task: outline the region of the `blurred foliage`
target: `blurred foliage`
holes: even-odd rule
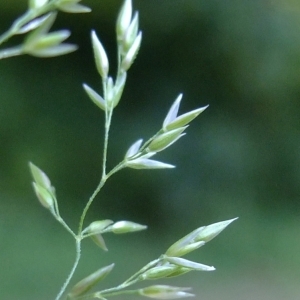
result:
[[[181,112],[209,104],[209,108],[189,128],[188,135],[160,156],[161,160],[177,165],[176,170],[148,171],[124,170],[108,182],[88,217],[90,221],[103,218],[128,219],[150,225],[148,232],[116,240],[109,238],[109,254],[102,255],[91,243],[86,243],[86,256],[80,266],[77,279],[102,265],[116,261],[119,268],[114,278],[109,278],[107,283],[123,279],[137,268],[158,255],[178,238],[198,226],[239,216],[239,220],[214,241],[197,252],[196,260],[217,266],[217,271],[211,274],[191,274],[177,285],[198,286],[199,299],[297,299],[300,292],[298,283],[300,262],[299,216],[300,148],[300,6],[298,1],[268,0],[199,1],[195,0],[135,0],[134,5],[140,12],[143,41],[140,53],[130,73],[124,96],[114,116],[109,153],[110,167],[118,162],[132,142],[142,137],[147,138],[159,129],[169,107],[180,92],[184,93]],[[81,46],[78,52],[67,56],[43,60],[26,56],[0,61],[0,236],[1,254],[0,289],[2,299],[53,299],[72,264],[72,243],[63,230],[37,202],[31,188],[27,162],[32,161],[46,171],[56,188],[62,213],[72,226],[76,226],[79,215],[100,177],[103,115],[84,94],[81,85],[84,81],[100,91],[100,82],[93,62],[89,36],[91,28],[95,29],[109,53],[111,62],[115,64],[114,20],[121,2],[117,0],[83,1],[94,10],[90,15],[74,15],[60,14],[54,28],[67,28],[72,30],[70,41]],[[26,1],[2,1],[0,3],[0,32],[4,31],[9,25],[26,7]],[[126,255],[135,259],[122,260]]]

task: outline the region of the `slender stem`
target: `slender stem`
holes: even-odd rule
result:
[[[76,257],[75,262],[71,271],[67,279],[60,292],[55,300],[59,300],[68,285],[70,281],[73,276],[79,262],[81,255],[81,242],[83,238],[82,234],[82,230],[85,217],[93,201],[104,185],[107,179],[115,173],[125,167],[124,160],[117,165],[106,175],[105,171],[108,141],[109,132],[111,121],[112,115],[112,111],[108,114],[108,118],[106,122],[105,131],[104,153],[104,157],[103,164],[104,164],[102,177],[100,182],[87,203],[84,209],[80,219],[78,231],[78,237],[73,232],[63,220],[59,217],[58,219],[69,232],[75,237],[76,241]]]
[[[104,99],[106,100],[105,115],[105,127],[104,140],[102,164],[102,179],[105,178],[106,174],[106,169],[107,155],[108,145],[109,133],[110,123],[108,123],[108,119],[109,119],[108,115],[109,115],[108,105],[107,96],[106,79],[103,79],[102,81],[103,93]]]
[[[55,192],[52,192],[52,197],[54,201],[54,207],[56,215],[60,217],[59,207],[58,206],[58,202],[56,197]]]
[[[55,216],[58,222],[62,224],[65,229],[76,239],[76,235],[73,231],[66,223],[59,214],[58,216]]]
[[[80,235],[82,233],[82,229],[85,217],[92,203],[96,196],[99,192],[105,183],[106,180],[104,180],[102,179],[96,189],[93,193],[92,195],[89,199],[84,209],[80,219],[78,231],[78,235]]]
[[[115,287],[103,290],[97,293],[98,294],[102,296],[112,296],[129,292],[127,291],[121,291],[127,287],[132,285],[140,281],[139,275],[143,273],[150,268],[156,265],[162,259],[160,258],[155,260],[154,260],[146,265],[133,275],[121,284]]]
[[[128,286],[119,285],[119,286],[112,288],[101,291],[96,294],[98,294],[102,296],[110,296],[117,295],[121,294],[126,293],[126,290],[122,290]]]
[[[100,182],[90,198],[89,199],[84,209],[80,219],[77,237],[73,232],[63,220],[59,215],[56,219],[75,237],[76,241],[76,257],[75,262],[70,273],[55,300],[59,300],[62,295],[66,289],[69,283],[72,278],[77,267],[81,256],[81,242],[83,238],[82,231],[84,220],[89,209],[93,201],[104,185],[107,179],[115,173],[120,170],[125,166],[123,161],[116,166],[106,175],[106,164],[107,152],[109,132],[111,122],[112,114],[112,110],[108,112],[105,127],[104,155],[103,164],[103,173]]]
[[[155,260],[154,260],[149,263],[142,268],[123,283],[123,285],[129,286],[136,282],[138,276],[146,271],[152,267],[153,267],[159,263],[161,259],[160,258]]]
[[[122,162],[120,163],[107,174],[106,175],[107,158],[109,135],[113,112],[113,108],[108,106],[111,105],[106,100],[107,105],[105,111],[105,127],[104,140],[103,153],[102,172],[102,176],[100,181],[96,189],[93,193],[86,205],[84,209],[80,219],[78,231],[78,235],[79,235],[83,232],[82,231],[84,220],[89,209],[92,203],[99,192],[104,185],[107,179],[115,173],[124,167],[124,163]],[[102,83],[103,87],[103,90],[104,98],[107,99],[106,79],[103,79]]]
[[[105,132],[104,141],[103,156],[103,160],[102,179],[106,178],[106,172],[107,156],[108,144],[109,136],[109,132],[111,124],[113,109],[108,109],[110,110],[106,111]]]
[[[109,115],[111,116],[111,115],[108,111],[108,107],[106,107],[105,112],[105,131],[104,140],[103,153],[102,172],[102,176],[100,181],[97,187],[89,199],[84,209],[80,219],[78,231],[78,235],[81,235],[83,226],[84,220],[89,209],[93,201],[105,183],[107,178],[106,173],[107,150],[108,148],[109,129],[110,127],[111,117],[109,119]],[[106,88],[106,80],[102,81],[104,97],[106,100],[106,93],[107,95]]]
[[[115,296],[123,294],[134,294],[138,293],[138,290],[123,290],[126,288],[142,280],[139,276],[139,275],[143,273],[152,267],[153,267],[159,263],[162,258],[163,257],[161,257],[157,259],[152,261],[146,265],[133,275],[121,284],[115,287],[106,289],[103,290],[98,292],[82,296],[77,299],[80,300],[85,300],[97,298],[102,299],[104,295],[106,297],[111,296]]]
[[[58,222],[62,224],[65,229],[76,239],[76,235],[73,231],[67,224],[60,215],[58,206],[56,197],[54,193],[52,193],[52,196],[54,200],[54,207],[51,208],[51,212],[52,214]]]
[[[73,276],[78,265],[81,255],[81,240],[82,239],[78,238],[76,240],[76,256],[75,261],[71,270],[67,278],[60,291],[56,297],[55,300],[59,300],[65,291]]]
[[[69,283],[76,269],[80,259],[81,255],[81,247],[82,233],[82,229],[85,217],[93,201],[101,189],[104,185],[107,179],[115,173],[124,167],[124,163],[122,161],[106,175],[103,175],[99,184],[87,203],[84,209],[80,219],[78,231],[78,236],[76,237],[72,230],[68,226],[61,217],[57,218],[67,230],[71,232],[71,233],[76,239],[76,257],[75,262],[71,271],[61,290],[56,299],[59,300]],[[112,113],[109,113],[105,128],[105,147],[104,145],[105,156],[107,155],[108,135],[109,130],[111,121]],[[106,165],[106,157],[104,162]],[[105,167],[104,170],[105,173]]]
[[[96,189],[93,193],[86,205],[81,216],[79,225],[78,234],[79,236],[82,232],[82,229],[84,220],[87,213],[93,201],[102,188],[106,182],[107,179],[111,177],[111,176],[125,167],[125,165],[124,160],[117,165],[107,174],[105,178],[102,178],[99,184]]]
[[[117,75],[117,79],[120,74],[121,72],[121,70],[122,57],[121,50],[122,50],[120,45],[118,42],[118,60]]]
[[[126,290],[124,291],[117,291],[109,293],[109,296],[116,296],[122,294],[137,294],[138,292],[138,290]],[[101,295],[103,294],[101,293],[100,293]]]
[[[86,300],[98,298],[99,299],[104,299],[102,298],[102,294],[101,292],[97,292],[95,293],[86,295],[76,298],[78,300]],[[117,291],[113,293],[109,294],[109,296],[116,296],[122,294],[138,294],[139,291],[137,290],[127,290],[123,291]]]

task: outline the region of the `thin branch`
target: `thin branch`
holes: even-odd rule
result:
[[[60,291],[56,297],[55,300],[59,300],[65,291],[71,280],[74,274],[79,262],[81,255],[81,239],[76,239],[76,256],[75,261],[71,270],[67,278]]]

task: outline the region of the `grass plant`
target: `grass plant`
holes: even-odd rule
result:
[[[150,170],[157,169],[171,169],[175,166],[152,158],[166,149],[183,137],[190,123],[208,107],[201,107],[179,115],[180,104],[182,99],[182,94],[178,95],[155,134],[147,140],[139,139],[132,144],[118,164],[108,171],[107,164],[111,125],[113,118],[113,113],[122,97],[126,82],[128,72],[138,54],[142,40],[142,33],[139,28],[139,13],[133,11],[131,0],[125,0],[118,15],[116,23],[116,37],[118,61],[117,71],[114,77],[110,75],[110,66],[108,56],[95,31],[91,31],[91,41],[96,69],[101,80],[101,93],[85,83],[83,87],[88,97],[95,105],[99,111],[105,115],[104,132],[104,141],[102,167],[102,175],[96,188],[86,203],[79,220],[77,228],[72,229],[61,215],[55,189],[46,173],[30,161],[29,165],[33,180],[33,189],[39,201],[66,230],[74,238],[75,250],[75,261],[55,299],[107,299],[113,296],[133,294],[156,299],[175,299],[193,296],[189,288],[157,284],[151,285],[141,288],[134,288],[135,283],[179,276],[192,271],[214,271],[214,267],[186,259],[182,257],[203,246],[215,237],[236,219],[233,219],[199,227],[174,243],[162,254],[157,258],[151,261],[123,282],[113,287],[101,290],[97,286],[99,282],[105,279],[114,269],[114,264],[98,267],[98,269],[71,287],[71,281],[81,258],[82,243],[84,239],[90,238],[104,251],[108,251],[105,241],[104,236],[111,233],[116,235],[129,233],[145,230],[147,226],[128,220],[115,221],[108,219],[95,220],[90,224],[85,224],[86,217],[100,191],[109,179],[118,172],[125,168]],[[28,4],[28,10],[12,24],[10,28],[0,37],[0,46],[15,35],[23,35],[24,39],[22,43],[13,47],[0,50],[0,59],[23,55],[29,55],[39,57],[49,57],[67,54],[76,50],[77,46],[63,42],[70,36],[69,30],[61,30],[50,32],[58,11],[70,13],[86,13],[92,10],[81,4],[79,0],[30,0]]]

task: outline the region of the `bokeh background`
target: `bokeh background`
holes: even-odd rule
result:
[[[192,273],[171,281],[163,280],[159,283],[193,287],[198,299],[213,300],[298,300],[300,293],[300,204],[299,200],[300,162],[300,3],[292,0],[201,0],[134,0],[134,7],[140,11],[140,26],[143,32],[142,48],[130,72],[124,96],[114,115],[109,152],[109,166],[116,164],[135,140],[149,137],[158,130],[171,104],[179,93],[184,92],[181,113],[209,104],[210,108],[192,123],[185,137],[157,157],[178,167],[174,170],[150,171],[124,170],[109,181],[93,206],[86,221],[108,218],[115,220],[127,219],[149,225],[147,232],[123,236],[106,236],[109,253],[104,253],[88,240],[84,243],[83,258],[75,277],[75,282],[101,266],[116,262],[115,270],[102,285],[107,287],[120,282],[146,263],[163,253],[170,244],[197,227],[239,216],[239,219],[214,240],[188,257],[202,263],[215,266],[217,271],[209,273]],[[38,202],[32,192],[28,161],[33,161],[48,174],[56,188],[62,214],[70,225],[75,228],[85,203],[97,184],[100,175],[103,126],[103,114],[88,99],[81,86],[84,81],[100,92],[101,84],[94,65],[89,36],[91,28],[95,29],[109,53],[113,72],[115,68],[115,21],[121,0],[88,0],[83,2],[94,10],[91,14],[79,15],[59,14],[53,29],[67,28],[73,31],[70,41],[81,46],[76,53],[58,58],[41,59],[26,56],[1,60],[0,98],[0,299],[13,300],[17,299],[28,300],[53,299],[69,271],[74,259],[74,247],[72,239]],[[0,0],[0,29],[3,33],[15,18],[26,9],[27,0],[4,1]],[[14,39],[6,45],[12,45],[20,40]]]

